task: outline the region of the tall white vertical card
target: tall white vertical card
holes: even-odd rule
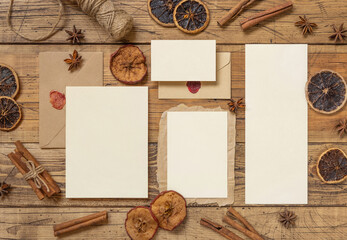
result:
[[[148,198],[148,87],[66,87],[66,198]]]
[[[246,184],[245,200],[246,204],[307,204],[307,105],[305,98],[305,84],[307,80],[307,45],[261,45],[246,45],[246,98],[246,171]]]

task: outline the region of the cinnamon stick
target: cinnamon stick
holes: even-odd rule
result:
[[[227,216],[224,216],[222,221],[228,224],[234,228],[238,230],[253,240],[263,240],[263,238],[259,235],[245,228],[238,223]]]
[[[48,197],[52,196],[52,195],[60,192],[61,191],[59,187],[56,183],[52,178],[50,174],[45,170],[41,173],[42,177],[45,180],[51,191],[50,190],[47,194]],[[23,145],[20,141],[16,141],[15,143],[16,147],[16,150],[24,156],[24,158],[25,158],[31,161],[35,164],[35,168],[36,167],[40,166],[39,162],[35,159],[35,157],[31,155],[31,154]]]
[[[83,228],[100,223],[101,223],[107,220],[107,211],[103,211],[97,213],[86,216],[66,222],[59,224],[53,226],[54,234],[56,236],[57,236],[79,230],[79,229]]]
[[[233,216],[237,219],[242,223],[243,223],[246,228],[252,232],[256,233],[256,234],[260,235],[248,221],[239,214],[236,210],[231,207],[229,208],[227,213],[231,214]]]
[[[254,15],[251,17],[246,19],[240,23],[243,30],[245,30],[265,20],[275,16],[279,14],[292,8],[293,7],[293,3],[291,2],[287,2],[272,8],[259,13]]]
[[[229,12],[216,22],[221,26],[224,26],[227,22],[235,18],[247,7],[256,1],[257,0],[241,0],[238,4],[233,7]]]
[[[8,154],[8,156],[9,158],[19,171],[22,175],[25,175],[29,170],[23,162],[21,161],[19,156],[13,153]],[[34,183],[33,179],[28,179],[27,181],[29,185],[30,185],[37,196],[39,200],[42,200],[45,196],[41,189],[37,188],[36,184]]]
[[[211,229],[216,232],[223,236],[224,237],[230,240],[243,240],[241,237],[237,236],[237,235],[226,228],[222,226],[207,219],[203,218],[201,218],[200,223],[200,225],[204,226]]]

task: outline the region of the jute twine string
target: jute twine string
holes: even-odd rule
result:
[[[14,0],[10,0],[10,3],[7,15],[7,23],[11,30],[18,35],[27,40],[32,41],[40,41],[45,40],[50,37],[55,33],[56,28],[58,24],[61,19],[63,12],[63,5],[61,1],[62,0],[57,0],[59,7],[58,18],[56,22],[51,28],[49,32],[41,36],[37,37],[36,38],[27,36],[22,34],[18,31],[14,29],[11,22],[11,18]]]
[[[30,171],[24,175],[24,179],[26,180],[33,179],[34,182],[37,188],[42,188],[42,183],[46,188],[48,193],[50,190],[48,186],[45,181],[41,178],[39,174],[45,171],[41,164],[37,167],[35,167],[35,165],[32,161],[28,161],[27,160],[26,165]]]
[[[133,25],[133,20],[131,16],[126,12],[122,10],[115,9],[114,4],[109,0],[70,0],[76,2],[83,12],[93,18],[97,20],[100,25],[114,38],[117,40],[124,38],[131,30]],[[10,0],[10,4],[7,16],[7,23],[11,30],[18,35],[27,40],[32,41],[40,41],[45,40],[53,35],[59,22],[61,19],[63,12],[63,5],[61,0],[57,0],[59,7],[58,18],[56,22],[48,33],[36,38],[29,37],[22,34],[18,31],[14,29],[11,23],[11,17],[13,6],[14,0]]]

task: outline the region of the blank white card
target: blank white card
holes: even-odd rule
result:
[[[216,40],[151,40],[151,81],[216,81]]]
[[[245,157],[246,165],[245,174],[246,184],[245,200],[246,204],[307,204],[307,103],[305,99],[305,84],[307,80],[307,45],[272,45],[246,45],[246,89],[245,93],[246,107],[246,153]]]
[[[148,198],[148,87],[66,87],[66,198]]]
[[[167,119],[167,189],[172,189],[177,191],[187,198],[227,198],[227,112],[168,112]]]

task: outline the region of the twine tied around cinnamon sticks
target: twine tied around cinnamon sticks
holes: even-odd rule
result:
[[[45,181],[41,178],[39,174],[44,172],[45,170],[42,166],[42,165],[37,166],[39,167],[35,167],[35,165],[32,161],[28,160],[26,163],[26,165],[29,170],[30,171],[23,175],[24,179],[27,181],[32,178],[37,188],[42,188],[42,183],[46,188],[47,192],[50,192],[50,190],[48,186]]]
[[[49,197],[60,192],[60,189],[56,182],[52,179],[51,175],[46,171],[36,159],[23,145],[19,140],[15,142],[16,147],[14,151],[8,154],[8,157],[12,162],[18,170],[24,177],[24,178],[32,188],[35,193],[40,200],[44,199],[45,196]]]

